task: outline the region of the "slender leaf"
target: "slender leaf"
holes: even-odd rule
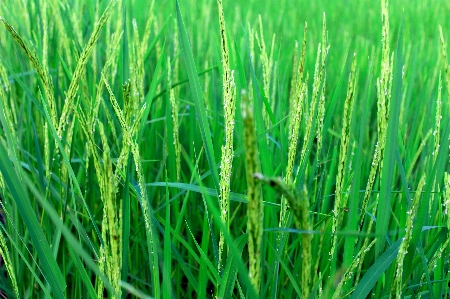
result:
[[[375,262],[369,269],[358,284],[350,297],[350,299],[366,298],[381,276],[396,258],[402,241],[402,239],[399,239],[393,244],[380,256],[379,256]]]

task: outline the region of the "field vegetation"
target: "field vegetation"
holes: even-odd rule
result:
[[[450,214],[450,70],[447,44],[450,38],[450,1],[351,0],[341,1],[270,0],[224,1],[113,0],[109,1],[29,0],[4,0],[0,2],[0,242],[0,292],[4,298],[450,298]]]

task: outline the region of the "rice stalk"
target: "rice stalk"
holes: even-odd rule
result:
[[[146,226],[147,240],[150,244],[148,249],[153,253],[153,263],[151,263],[154,277],[154,283],[158,283],[158,287],[155,287],[155,293],[159,293],[159,276],[156,272],[158,268],[157,255],[154,251],[154,235],[152,223],[150,217],[151,210],[147,203],[146,188],[141,170],[142,169],[137,142],[132,137],[137,135],[141,118],[145,110],[145,103],[134,118],[132,115],[133,107],[131,91],[132,85],[129,80],[124,84],[122,88],[125,106],[124,111],[120,108],[112,91],[104,76],[102,76],[105,86],[109,93],[111,102],[114,110],[123,130],[123,143],[122,150],[119,157],[116,171],[113,175],[111,170],[111,176],[119,179],[119,173],[125,171],[126,164],[126,160],[131,149],[135,163],[136,171],[138,178],[138,182],[142,196],[140,201],[142,206]],[[122,228],[120,213],[118,217],[114,218],[110,215],[107,216],[113,219],[117,219],[114,226],[110,225],[110,229],[114,231],[113,239],[119,242],[112,247],[117,253],[116,258],[112,260],[111,265],[121,265],[121,244],[122,240],[121,236]],[[113,274],[120,279],[120,267],[118,272]],[[110,182],[116,186],[118,182]],[[118,209],[121,211],[121,204]]]
[[[256,30],[251,27],[249,22],[248,24],[247,22],[248,37],[249,51],[249,57],[250,63],[255,69],[255,62],[256,64],[255,57],[255,42]],[[253,93],[254,93],[253,81],[251,75],[248,81],[248,96],[250,103],[254,103],[254,97]]]
[[[49,104],[50,109],[50,113],[52,121],[56,124],[56,114],[55,101],[53,91],[53,83],[47,68],[39,61],[36,51],[26,43],[18,33],[4,18],[0,16],[0,20],[4,25],[10,34],[19,46],[23,51],[38,74],[42,82],[46,98]]]
[[[47,1],[41,0],[39,2],[41,20],[42,22],[42,29],[41,27],[42,33],[42,65],[47,67],[48,63],[48,33],[49,30],[48,25],[48,18],[47,16],[48,12],[47,5]]]
[[[442,53],[441,53],[443,60],[443,65],[445,74],[445,78],[447,85],[448,98],[450,98],[450,66],[448,62],[447,53],[447,48],[443,33],[442,27],[440,25],[439,27],[439,32],[440,36],[441,48]]]
[[[308,145],[311,138],[313,124],[317,122],[317,118],[320,113],[317,113],[318,107],[317,103],[319,99],[319,94],[323,89],[323,80],[325,72],[325,66],[328,52],[329,48],[327,45],[326,34],[326,16],[324,13],[323,18],[323,26],[322,43],[319,43],[317,51],[317,54],[314,71],[313,80],[312,98],[310,103],[309,110],[306,114],[306,120],[305,135],[301,153],[300,158],[300,165],[304,164],[307,158],[308,149]],[[305,82],[307,82],[309,78],[305,78]],[[301,170],[299,166],[298,171]]]
[[[306,51],[306,43],[307,23],[305,23],[304,32],[304,36],[302,46],[300,62],[294,64],[294,71],[292,84],[294,83],[292,90],[292,98],[290,98],[290,108],[291,106],[289,124],[289,141],[288,158],[285,176],[285,182],[287,183],[291,182],[294,171],[294,164],[297,151],[297,146],[299,137],[300,127],[302,116],[302,108],[307,97],[306,88],[306,82],[303,82]],[[279,222],[280,227],[284,227],[286,222],[286,200],[283,196],[281,200],[280,223]]]
[[[75,121],[70,119],[71,111],[75,110],[76,105],[75,96],[79,88],[80,80],[86,87],[87,85],[85,73],[86,72],[85,67],[89,58],[98,39],[101,30],[110,15],[113,2],[111,2],[107,7],[102,17],[93,32],[86,46],[80,56],[66,95],[57,131],[58,136],[61,140],[64,127],[68,125],[68,129],[66,131],[64,151],[70,156],[71,147],[73,134],[74,132]],[[63,164],[60,167],[60,177],[62,181],[66,181],[68,176],[68,170],[67,165]],[[78,20],[73,20],[72,25],[76,27],[79,22]],[[61,189],[61,197],[65,197],[65,189]],[[89,98],[89,95],[84,95],[84,99]],[[75,14],[71,14],[72,18]],[[57,147],[55,151],[59,151]],[[81,36],[80,39],[81,44]]]
[[[322,148],[323,136],[323,123],[325,115],[325,95],[326,77],[326,73],[327,72],[323,71],[323,75],[321,95],[319,101],[318,105],[317,124],[317,148],[316,152],[319,156]],[[323,15],[322,36],[322,47],[321,52],[322,56],[321,58],[323,67],[325,65],[326,57],[328,52],[329,46],[327,46],[326,16],[324,11]],[[320,160],[320,155],[319,158]]]
[[[64,25],[63,16],[68,14],[68,11],[71,10],[69,4],[66,2],[55,0],[51,0],[50,11],[52,18],[54,29],[57,31],[58,35],[62,37],[57,41],[59,41],[58,45],[58,51],[62,54],[60,55],[66,59],[66,64],[71,67],[73,64],[73,57],[71,54],[70,46],[71,48],[70,41],[71,39],[67,37],[68,34]],[[77,31],[73,30],[71,31],[74,33]]]
[[[313,235],[309,233],[312,229],[309,213],[309,201],[308,194],[305,184],[299,194],[294,185],[287,183],[285,183],[283,179],[279,177],[271,178],[266,177],[260,173],[254,173],[254,177],[258,180],[263,182],[273,188],[285,197],[294,216],[294,222],[297,229],[300,230],[307,231],[302,233],[302,252],[301,256],[302,266],[301,283],[302,297],[308,298],[310,290],[312,255],[311,250],[311,243]]]
[[[441,73],[439,73],[438,86],[438,93],[437,97],[436,106],[435,127],[433,132],[434,140],[434,149],[432,153],[432,159],[434,165],[438,156],[440,145],[440,132],[441,128],[442,110],[442,80]],[[431,209],[438,195],[434,193],[432,193],[429,202],[429,209]],[[434,187],[436,181],[436,177],[433,177],[431,183]],[[439,193],[439,183],[437,187]]]
[[[434,140],[434,150],[432,154],[433,156],[433,163],[436,162],[437,157],[439,150],[440,131],[441,127],[442,113],[442,79],[441,72],[439,75],[438,92],[436,104],[436,111],[435,122],[436,120],[435,128],[433,132]]]
[[[111,38],[111,42],[108,44],[108,48],[106,50],[107,59],[105,63],[101,72],[101,77],[106,77],[109,72],[111,67],[116,59],[118,55],[119,45],[121,39],[124,33],[122,32],[112,34]],[[100,104],[103,103],[102,95],[104,86],[104,81],[100,80],[97,84],[95,99],[90,111],[89,118],[89,129],[92,135],[94,135],[96,126],[97,117],[99,113]],[[109,127],[112,131],[112,136],[115,136],[117,139],[117,134],[115,134],[114,125],[109,121]]]
[[[354,274],[354,269],[361,264],[364,258],[363,258],[370,250],[376,242],[375,238],[371,243],[361,249],[351,263],[343,275],[342,279],[341,280],[337,286],[334,293],[331,299],[335,299],[342,298],[342,289],[346,283],[347,282],[351,279]]]
[[[128,135],[129,127],[126,121],[125,122],[125,117],[124,113],[120,107],[118,103],[110,86],[106,80],[105,76],[102,73],[102,79],[107,90],[109,92],[110,98],[111,103],[114,110],[121,126],[125,132]]]
[[[439,251],[435,253],[435,255],[429,260],[428,267],[428,272],[433,273],[434,273],[438,263],[442,258],[444,256],[448,246],[450,245],[450,240],[448,237],[439,249]],[[426,277],[425,273],[423,273],[420,280],[420,284],[424,284],[422,283],[424,282]]]
[[[144,218],[145,230],[147,237],[147,243],[148,253],[150,257],[150,266],[154,289],[153,290],[155,297],[159,297],[160,291],[159,260],[157,249],[157,238],[152,219],[152,210],[148,203],[147,189],[142,170],[142,164],[139,151],[139,146],[136,141],[132,137],[138,134],[140,120],[146,108],[145,105],[143,105],[133,122],[133,126],[129,124],[132,122],[130,110],[132,109],[130,90],[131,87],[129,83],[124,84],[123,89],[126,105],[125,104],[126,110],[125,112],[120,108],[114,95],[104,75],[102,76],[105,86],[109,93],[112,106],[122,128],[124,137],[124,142],[127,143],[122,152],[120,158],[122,168],[118,168],[122,171],[125,166],[125,159],[128,155],[128,148],[131,148],[131,152],[133,157],[140,194],[139,195],[139,201],[141,205]]]
[[[156,59],[160,59],[163,53],[161,44],[160,43],[156,43],[155,46],[155,53]],[[154,29],[152,30],[155,32],[160,32],[161,28],[160,29],[160,25],[157,19],[155,19],[155,21],[153,24]],[[159,94],[161,91],[161,85],[158,85],[156,90],[156,94]],[[155,103],[158,105],[162,103],[160,102]]]
[[[262,63],[263,69],[263,84],[264,94],[268,101],[273,112],[274,108],[275,100],[270,98],[270,85],[272,77],[273,67],[273,56],[275,37],[275,33],[273,36],[271,45],[270,54],[268,54],[266,46],[264,39],[262,19],[261,15],[259,15],[259,25],[260,33],[255,32],[255,36],[260,50],[260,58]],[[269,115],[267,108],[263,109],[263,117],[266,127],[269,127],[270,122]]]
[[[321,260],[320,258],[316,258],[314,266],[312,270],[312,273],[314,273],[313,277],[311,281],[311,285],[316,285],[320,280],[321,282],[323,278],[320,269],[320,264]],[[317,251],[315,252],[321,252],[324,246],[324,241],[325,235],[323,234],[318,236],[319,241],[316,241],[317,245]],[[321,298],[322,288],[322,283],[320,283],[319,291],[318,293],[318,297]]]
[[[99,259],[98,261],[99,269],[102,273],[105,273],[106,265],[106,255],[104,246],[100,246]],[[103,298],[104,296],[104,284],[102,280],[102,279],[97,278],[99,279],[96,279],[97,297],[99,298]]]
[[[346,171],[345,171],[347,160],[347,156],[349,149],[351,122],[353,111],[353,106],[356,90],[357,81],[356,68],[357,62],[355,52],[350,73],[346,99],[344,103],[343,124],[341,134],[341,140],[339,154],[338,170],[336,180],[335,202],[332,213],[333,213],[332,232],[333,236],[332,237],[331,249],[329,253],[329,260],[334,261],[336,250],[337,236],[336,232],[341,227],[343,219],[343,207],[347,206],[348,192],[344,194],[344,180],[346,176]]]
[[[170,57],[167,62],[168,66],[167,70],[168,74],[167,78],[168,78],[169,97],[171,108],[171,113],[173,124],[173,131],[172,133],[173,137],[173,141],[175,149],[176,171],[176,179],[178,183],[181,179],[181,145],[179,139],[179,123],[178,114],[179,108],[178,101],[176,101],[175,96],[174,88],[171,88],[172,84],[172,75],[170,63]]]
[[[432,135],[432,129],[430,129],[424,136],[422,141],[419,146],[416,152],[411,161],[411,164],[407,172],[406,177],[408,179],[410,178],[413,172],[415,166],[427,144],[428,140]]]
[[[375,146],[375,150],[367,183],[361,209],[361,214],[359,222],[359,229],[361,231],[369,200],[371,196],[373,187],[378,168],[380,174],[382,171],[382,163],[386,140],[387,128],[389,113],[388,109],[391,96],[393,69],[393,54],[391,58],[389,43],[390,39],[389,30],[388,0],[382,0],[382,50],[381,73],[377,81],[377,121],[378,141]]]
[[[145,54],[142,49],[143,45],[140,41],[139,34],[137,26],[136,19],[132,20],[134,39],[134,53],[131,64],[135,70],[129,70],[133,73],[132,80],[132,88],[133,90],[131,99],[132,105],[130,112],[134,116],[138,111],[140,106],[144,102],[145,94],[144,88],[145,82],[145,75],[144,56]]]
[[[96,168],[100,170],[97,174],[100,183],[101,197],[103,201],[102,235],[104,241],[103,245],[105,253],[106,274],[117,294],[121,295],[121,289],[119,284],[122,262],[122,248],[121,244],[122,236],[122,224],[120,215],[122,214],[121,204],[117,205],[115,198],[116,190],[115,176],[113,174],[110,149],[108,145],[108,142],[102,122],[98,121],[98,125],[103,147],[103,154],[102,161],[103,167],[99,165]],[[96,164],[100,164],[99,160]]]
[[[133,155],[139,186],[141,194],[141,198],[140,202],[142,207],[142,211],[144,218],[145,226],[145,230],[147,235],[147,239],[148,253],[150,257],[150,265],[152,280],[152,284],[154,289],[153,292],[155,298],[159,298],[161,285],[160,286],[159,265],[159,259],[157,250],[157,238],[153,223],[151,220],[152,214],[151,206],[148,205],[148,199],[146,187],[144,178],[142,170],[142,165],[139,152],[139,146],[135,141],[131,146],[131,151]]]
[[[14,266],[11,259],[7,245],[7,241],[5,239],[4,235],[0,231],[0,256],[2,259],[5,265],[8,275],[8,277],[11,282],[13,289],[16,298],[20,298],[20,294],[14,269]],[[3,209],[4,209],[2,200],[0,203]]]
[[[67,92],[57,130],[58,137],[62,139],[62,133],[64,129],[68,122],[69,117],[75,106],[74,99],[79,87],[79,80],[83,73],[87,62],[99,37],[101,30],[105,25],[110,15],[111,15],[112,9],[118,0],[112,0],[108,5],[105,10],[95,27],[88,42],[80,55]]]
[[[174,30],[173,47],[173,53],[174,57],[179,54],[180,50],[179,39],[179,32],[178,30]],[[174,82],[178,82],[179,80],[179,63],[180,59],[175,59],[173,63],[172,80]],[[174,97],[177,98],[179,94],[179,88],[175,87],[171,89],[175,90],[174,91]],[[174,27],[175,29],[177,25],[177,21],[175,17],[174,19]],[[206,69],[208,69],[209,68],[208,63],[208,59],[207,61],[206,59],[205,64]],[[207,76],[205,79],[206,82],[209,82],[208,78],[209,80],[208,74],[204,74]],[[205,101],[205,104],[208,104],[207,101]],[[206,91],[205,94],[207,94]]]
[[[392,285],[390,297],[402,298],[403,282],[403,265],[406,254],[411,241],[414,224],[422,193],[422,191],[426,181],[426,177],[424,173],[423,173],[417,188],[412,204],[410,208],[407,212],[407,219],[405,227],[405,236],[404,236],[397,256],[396,271],[394,281]]]
[[[76,13],[80,8],[81,10],[80,4],[79,2],[75,2],[67,0],[66,0],[64,4],[65,6],[65,11],[66,9],[65,15],[68,15],[70,21],[72,33],[74,38],[75,38],[73,42],[78,46],[83,45],[83,39],[82,18]]]
[[[155,20],[154,8],[155,0],[151,0],[148,10],[149,14],[148,14],[145,26],[144,33],[142,38],[140,50],[141,50],[141,56],[144,57],[147,52],[150,38],[152,31],[151,26],[153,25],[153,21]]]
[[[298,41],[296,40],[294,45],[293,62],[292,67],[293,65],[291,77],[289,85],[290,86],[289,95],[289,111],[294,111],[295,96],[297,91],[298,73],[299,64],[298,49],[299,48]],[[307,23],[305,21],[305,27],[307,27]],[[304,35],[305,37],[305,33],[304,31]]]
[[[325,73],[323,78],[322,89],[320,99],[318,105],[317,126],[317,147],[316,152],[319,157],[319,162],[321,158],[320,156],[322,148],[323,142],[323,127],[325,115],[325,95],[326,77],[326,73]]]
[[[259,293],[261,281],[261,245],[263,230],[263,208],[261,194],[261,182],[254,177],[254,173],[260,173],[260,166],[255,127],[253,116],[253,109],[249,101],[245,90],[241,92],[242,98],[242,110],[244,126],[245,160],[247,187],[247,215],[248,219],[247,226],[248,235],[249,267],[249,275],[253,286],[257,293]]]
[[[220,191],[220,202],[221,220],[229,228],[229,212],[230,180],[232,172],[233,157],[234,153],[233,144],[233,137],[235,118],[235,105],[236,91],[234,83],[233,71],[230,68],[230,61],[225,22],[223,9],[222,0],[217,1],[218,7],[220,31],[221,49],[223,73],[222,77],[223,83],[223,102],[224,114],[225,136],[225,143],[222,147],[222,155],[220,167],[220,179],[219,183]],[[224,236],[221,230],[219,237],[219,247],[218,270],[220,274],[222,265],[222,256],[224,248]]]

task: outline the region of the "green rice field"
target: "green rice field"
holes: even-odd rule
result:
[[[185,0],[2,0],[0,8],[0,298],[353,298],[450,298],[450,48],[450,0],[340,0],[263,0],[259,1]]]

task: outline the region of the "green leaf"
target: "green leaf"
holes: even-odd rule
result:
[[[98,276],[103,280],[105,286],[114,296],[118,297],[113,288],[111,284],[105,274],[101,272],[96,264],[92,258],[83,248],[78,239],[75,238],[68,227],[64,223],[56,211],[50,203],[46,201],[36,188],[31,180],[25,177],[25,182],[29,189],[43,209],[55,226],[59,227],[66,241],[68,246],[70,246],[74,253],[78,254],[84,261],[85,264]],[[1,150],[1,143],[0,145],[0,152]]]
[[[396,162],[396,152],[398,145],[398,137],[399,125],[400,107],[402,100],[402,94],[403,48],[403,42],[402,25],[398,35],[398,41],[394,63],[393,72],[393,77],[392,98],[390,99],[389,118],[387,126],[386,146],[385,150],[381,177],[380,194],[377,211],[376,232],[379,237],[375,245],[375,253],[377,257],[382,251],[384,247],[386,239],[385,239],[389,227],[392,201],[392,192],[391,194]]]
[[[204,103],[203,95],[197,73],[196,67],[186,29],[182,17],[178,0],[176,2],[177,18],[180,35],[180,40],[185,63],[188,74],[191,89],[191,93],[195,104],[195,107],[198,118],[198,123],[200,127],[201,135],[210,169],[212,173],[212,177],[216,191],[219,193],[219,175],[218,175],[215,157],[210,130],[206,114],[206,109]]]
[[[220,285],[219,294],[219,298],[227,298],[232,295],[233,287],[234,289],[238,269],[237,268],[233,255],[229,255],[226,262],[225,269],[222,276],[222,281]],[[248,235],[244,234],[236,239],[236,244],[239,254],[243,254],[242,253],[244,246],[247,242]]]
[[[365,128],[367,127],[368,119],[370,84],[372,81],[372,67],[370,67],[365,86],[363,109],[363,114],[360,121],[359,136],[358,144],[355,161],[355,171],[351,187],[351,194],[349,198],[349,209],[348,222],[346,227],[346,231],[353,232],[357,230],[358,214],[359,190],[361,183],[362,159],[362,152],[364,144],[364,134],[366,134]],[[355,243],[355,238],[351,237],[345,238],[344,253],[344,260],[343,264],[346,266],[350,265],[354,257]]]
[[[21,168],[15,170],[12,166],[11,162],[8,157],[8,154],[2,143],[0,143],[0,170],[3,177],[8,188],[9,189],[32,240],[34,247],[41,262],[42,268],[42,273],[51,287],[53,293],[56,298],[64,298],[63,292],[66,287],[66,284],[63,276],[54,257],[49,244],[44,234],[35,214],[30,201],[25,191],[24,186],[19,177],[16,171],[21,171]]]
[[[170,233],[170,218],[171,220],[170,209],[169,198],[170,198],[168,185],[166,183],[166,214],[165,225],[166,227],[164,231],[164,257],[163,280],[164,284],[163,293],[163,298],[171,298],[171,291],[172,287],[171,278],[172,273],[171,260],[172,253],[171,248],[172,245]],[[167,169],[166,171],[166,180],[167,178]]]
[[[358,284],[355,289],[350,298],[351,299],[366,298],[378,280],[381,276],[396,258],[401,244],[403,239],[399,239],[382,254],[369,269]]]
[[[197,185],[184,183],[177,183],[167,182],[167,185],[169,187],[177,188],[183,190],[206,194],[210,196],[218,197],[217,191],[211,188],[201,188]],[[230,192],[230,200],[242,203],[247,203],[246,196],[238,193]],[[149,187],[166,187],[166,182],[154,182],[152,183],[147,183],[146,186]],[[266,206],[280,209],[280,204],[263,201],[263,204]],[[178,196],[173,197],[175,198],[171,198],[171,202],[178,197]],[[162,208],[163,206],[159,207]]]
[[[129,152],[127,160],[126,174],[123,193],[122,208],[122,259],[121,280],[126,281],[128,277],[128,264],[130,237],[131,223],[130,225],[131,217],[131,212],[130,189],[129,185],[132,175],[132,171],[131,164],[132,162],[131,155]],[[125,291],[122,295],[122,298],[125,299]]]

